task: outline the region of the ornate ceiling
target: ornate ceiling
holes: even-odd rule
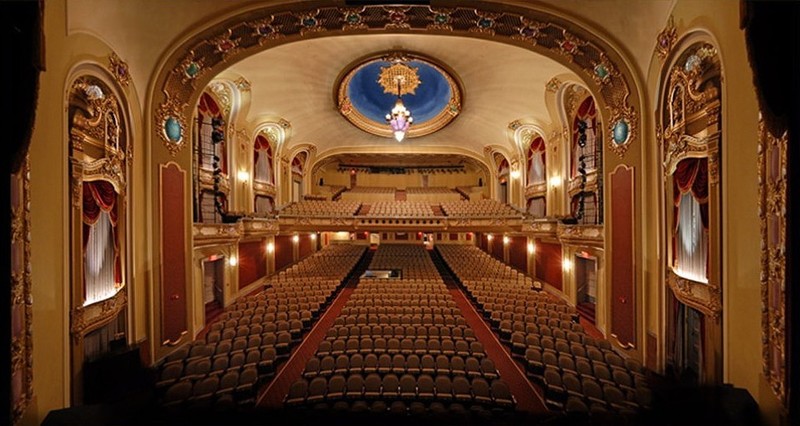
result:
[[[546,82],[556,75],[572,74],[567,68],[548,58],[521,48],[485,40],[448,36],[420,35],[356,35],[306,40],[276,47],[247,58],[227,69],[229,73],[243,76],[251,82],[251,103],[248,120],[256,123],[264,117],[281,117],[291,122],[293,134],[291,143],[314,143],[320,156],[330,149],[349,147],[358,152],[368,148],[384,150],[390,152],[424,152],[431,148],[455,147],[472,151],[475,155],[482,156],[485,144],[507,144],[507,127],[510,122],[521,118],[547,125],[551,120],[544,102]],[[338,111],[334,94],[338,78],[355,61],[365,56],[398,49],[422,54],[448,65],[459,78],[463,92],[463,108],[458,118],[438,132],[399,143],[363,132],[345,121]]]

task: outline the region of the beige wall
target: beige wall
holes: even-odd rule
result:
[[[422,174],[415,173],[411,174],[394,175],[388,174],[379,174],[357,173],[357,184],[360,186],[371,186],[405,188],[410,187],[422,187]],[[484,176],[475,171],[471,170],[467,173],[439,174],[433,174],[429,175],[428,186],[432,187],[437,186],[452,188],[458,186],[477,186],[478,178]],[[321,176],[324,180],[325,185],[337,185],[350,186],[350,176],[349,172],[339,172],[335,170],[326,169],[315,173],[313,184],[316,188],[318,184]],[[485,176],[483,181],[486,182]]]

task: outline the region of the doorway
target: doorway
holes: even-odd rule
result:
[[[223,257],[213,256],[210,259],[203,262],[203,298],[205,309],[205,323],[208,324],[222,312],[224,307],[224,280],[225,262]]]
[[[576,282],[577,294],[576,309],[582,317],[594,324],[596,320],[597,276],[597,259],[588,255],[582,254],[576,254],[575,258]]]

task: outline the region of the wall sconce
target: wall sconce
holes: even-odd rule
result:
[[[510,177],[513,179],[518,179],[520,176],[520,171],[516,170],[512,170],[510,173]]]
[[[273,242],[269,242],[266,246],[266,248],[267,252],[271,254],[272,253],[275,251],[275,246]]]
[[[292,241],[295,243],[298,243],[299,241],[299,235],[295,235],[292,237]]]
[[[557,187],[561,185],[562,181],[561,177],[557,175],[550,177],[549,182],[548,182],[551,187]]]
[[[507,236],[503,236],[503,243],[504,245],[508,245],[510,241],[510,238]]]
[[[562,260],[562,266],[563,270],[568,272],[569,271],[572,269],[573,264],[571,260],[566,258]]]
[[[231,256],[228,261],[229,265],[232,266],[236,266],[238,263],[238,259],[235,257],[237,256]]]
[[[527,245],[527,247],[528,253],[533,254],[535,254],[535,244],[531,242],[530,241]]]
[[[494,240],[493,239],[493,235],[492,234],[488,234],[487,236],[487,240],[490,241]]]
[[[317,234],[315,233],[311,233],[310,236],[311,240],[314,241],[317,239]]]
[[[246,182],[248,181],[250,176],[248,172],[244,170],[240,170],[237,174],[237,177],[240,182]]]

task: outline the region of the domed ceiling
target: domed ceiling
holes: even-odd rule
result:
[[[246,118],[253,125],[279,117],[291,123],[292,135],[288,146],[308,143],[316,145],[318,159],[333,153],[351,152],[366,153],[458,153],[484,159],[483,149],[488,144],[509,145],[508,126],[512,121],[522,119],[549,128],[551,118],[545,103],[546,84],[554,75],[565,80],[580,80],[568,68],[549,58],[519,47],[481,39],[450,36],[409,34],[371,34],[310,39],[282,45],[251,56],[231,66],[220,76],[234,80],[241,76],[251,82],[250,104]],[[446,80],[449,75],[461,91],[461,110],[449,124],[435,132],[398,143],[391,139],[365,132],[344,119],[338,105],[338,85],[348,72],[367,62],[377,54],[400,51],[416,53]],[[369,92],[360,89],[362,114],[386,127],[384,116],[391,107],[395,95],[383,94],[383,88],[376,83],[377,75],[365,75],[363,81],[359,79],[353,86],[370,87]],[[415,89],[418,94],[429,90],[440,103],[428,99],[412,100],[410,95],[403,95],[403,100],[415,116],[414,128],[424,117],[435,115],[448,97],[443,85],[428,84],[430,79],[424,71],[420,71],[421,84]]]
[[[461,107],[461,90],[455,78],[438,64],[417,55],[401,52],[392,52],[365,61],[361,61],[348,71],[337,85],[339,111],[351,123],[362,130],[378,136],[392,137],[392,133],[386,124],[385,116],[392,109],[400,94],[404,105],[412,113],[413,121],[408,133],[409,138],[423,136],[434,132],[445,126],[459,114]]]

